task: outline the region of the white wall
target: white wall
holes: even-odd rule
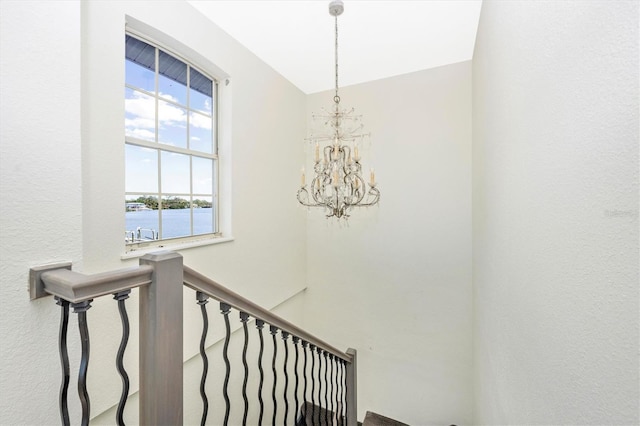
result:
[[[626,425],[638,424],[638,310],[638,125],[638,1],[545,2],[484,0],[473,62],[473,228],[475,423],[480,424]]]
[[[137,260],[122,261],[124,220],[122,209],[124,188],[123,103],[125,14],[192,48],[230,75],[232,144],[232,209],[233,242],[181,251],[187,264],[264,306],[273,307],[304,288],[306,263],[306,217],[294,199],[302,151],[290,150],[305,137],[305,95],[182,1],[134,2],[89,1],[39,2],[1,1],[1,145],[1,252],[0,281],[4,294],[0,325],[2,360],[0,364],[0,424],[49,424],[58,420],[57,396],[60,379],[57,340],[59,314],[51,298],[30,302],[26,288],[29,266],[69,259],[77,271],[93,273],[135,264]],[[115,373],[114,361],[120,337],[120,323],[114,301],[103,299],[89,311],[92,345],[88,377],[93,416],[112,406],[119,399],[120,379]],[[185,293],[185,309],[189,309],[185,331],[185,358],[190,358],[197,349],[201,321],[192,291]],[[125,361],[136,388],[137,362],[137,335],[133,332]],[[70,326],[72,385],[78,365],[77,321],[73,315]],[[79,407],[74,384],[69,391],[73,419],[79,419]],[[134,331],[137,314],[135,293],[129,306]],[[299,310],[289,309],[292,321],[299,322]],[[197,383],[193,384],[194,398],[198,398]],[[291,168],[273,166],[292,163]]]
[[[306,326],[339,347],[358,348],[359,377],[358,390],[359,420],[369,410],[412,424],[469,424],[471,420],[472,392],[471,379],[471,129],[471,62],[466,62],[343,88],[340,93],[344,107],[356,107],[356,113],[362,114],[366,131],[372,132],[371,147],[362,150],[367,180],[369,167],[374,166],[381,193],[380,206],[353,212],[348,225],[327,221],[320,210],[310,210],[308,221],[308,278]],[[325,92],[309,96],[308,115],[331,106],[333,93]]]
[[[2,1],[0,5],[0,124],[0,190],[2,201],[0,205],[0,282],[3,292],[0,326],[2,341],[0,345],[0,424],[45,424],[57,420],[57,397],[60,375],[57,347],[58,310],[52,300],[29,302],[27,282],[28,270],[31,265],[59,260],[82,261],[82,242],[79,236],[82,224],[80,130],[80,2],[65,3]],[[53,17],[63,16],[65,26]],[[80,347],[72,341],[71,351]]]
[[[132,16],[203,55],[231,75],[233,242],[183,251],[186,263],[267,307],[276,306],[309,283],[309,289],[280,311],[294,321],[304,319],[310,329],[337,346],[359,348],[359,419],[369,409],[414,424],[470,424],[473,414],[478,424],[638,424],[638,2],[484,2],[474,63],[463,63],[340,89],[344,105],[355,106],[373,135],[371,147],[364,150],[365,165],[375,167],[382,194],[380,206],[356,213],[348,226],[327,222],[318,210],[307,214],[294,203],[299,167],[273,167],[302,162],[304,148],[290,150],[305,137],[308,115],[331,102],[329,92],[306,96],[183,2],[41,2],[1,0],[0,5],[0,215],[0,284],[4,290],[0,324],[0,424],[49,424],[58,418],[57,397],[60,375],[57,348],[58,311],[51,299],[29,302],[26,289],[29,266],[70,259],[76,270],[90,273],[135,264],[135,260],[122,261],[123,127],[124,42],[125,15]],[[119,397],[119,378],[110,372],[119,338],[119,320],[111,301],[98,301],[88,314],[93,337],[89,377],[94,415],[110,407]],[[197,310],[187,313],[185,359],[195,353],[199,319]],[[471,80],[473,84],[473,299],[471,289]],[[135,378],[137,336],[133,333],[126,361]],[[77,369],[78,340],[72,318],[70,344],[73,370]],[[197,377],[198,362],[187,361],[185,376]],[[185,292],[185,307],[193,310],[192,293]],[[129,306],[132,319],[137,315],[135,294]],[[78,419],[78,402],[71,402],[74,419]]]

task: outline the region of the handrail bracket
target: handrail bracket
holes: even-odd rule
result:
[[[34,300],[45,297],[52,295],[45,290],[45,285],[41,277],[43,273],[55,270],[63,269],[70,270],[72,269],[72,262],[59,262],[61,263],[56,263],[38,266],[30,268],[29,275],[29,286],[30,300]]]

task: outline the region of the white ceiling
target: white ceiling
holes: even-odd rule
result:
[[[411,1],[345,0],[344,13],[338,17],[339,37],[339,85],[345,86],[472,59],[482,0],[415,0]],[[311,93],[331,89],[335,86],[334,51],[334,19],[328,12],[329,0],[292,0],[288,1],[254,0],[188,0],[188,2],[304,92]]]

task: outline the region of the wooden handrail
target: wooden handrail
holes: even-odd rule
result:
[[[259,319],[309,343],[348,362],[352,362],[352,356],[332,346],[302,329],[223,286],[211,279],[184,265],[184,284],[196,291],[199,291],[219,301],[227,304],[240,311],[248,314],[255,319]]]
[[[153,266],[142,264],[141,265],[98,274],[87,275],[66,269],[60,265],[52,265],[48,267],[32,268],[32,282],[33,294],[39,293],[39,297],[49,295],[57,296],[72,303],[79,302],[150,284],[152,279]],[[352,362],[352,356],[334,347],[273,313],[225,287],[213,280],[184,265],[184,285],[209,296],[218,301],[226,303],[236,309],[276,327],[348,362]]]
[[[150,284],[152,279],[153,267],[149,265],[139,265],[139,266],[91,275],[87,275],[66,269],[48,269],[44,268],[36,272],[37,268],[32,268],[32,275],[31,279],[32,295],[39,294],[33,299],[48,295],[57,296],[72,303],[76,303],[87,300]]]

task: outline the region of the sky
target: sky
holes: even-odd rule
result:
[[[173,147],[198,151],[204,154],[214,153],[212,97],[199,92],[160,74],[158,79],[157,136],[156,132],[156,97],[131,87],[135,87],[154,94],[155,76],[154,72],[127,59],[126,64],[125,112],[125,135],[146,142],[141,146],[126,144],[126,192],[143,194],[156,193],[161,189],[163,194],[189,194],[192,184],[194,194],[213,195],[213,159],[193,155],[190,166],[190,156],[182,152],[160,151],[151,147],[157,144],[164,149]]]
[[[176,196],[189,200],[191,194],[197,199],[213,202],[214,186],[214,139],[213,82],[198,73],[199,84],[204,84],[207,94],[158,73],[156,90],[156,72],[127,59],[126,63],[125,112],[124,122],[127,141],[125,145],[125,199],[130,200],[143,196]],[[214,209],[202,209],[184,210],[138,211],[125,213],[128,238],[153,238],[154,232],[160,231],[160,239],[214,232]],[[184,66],[183,76],[187,76],[187,65],[173,58],[173,65]],[[142,233],[138,236],[135,230],[140,228]]]

